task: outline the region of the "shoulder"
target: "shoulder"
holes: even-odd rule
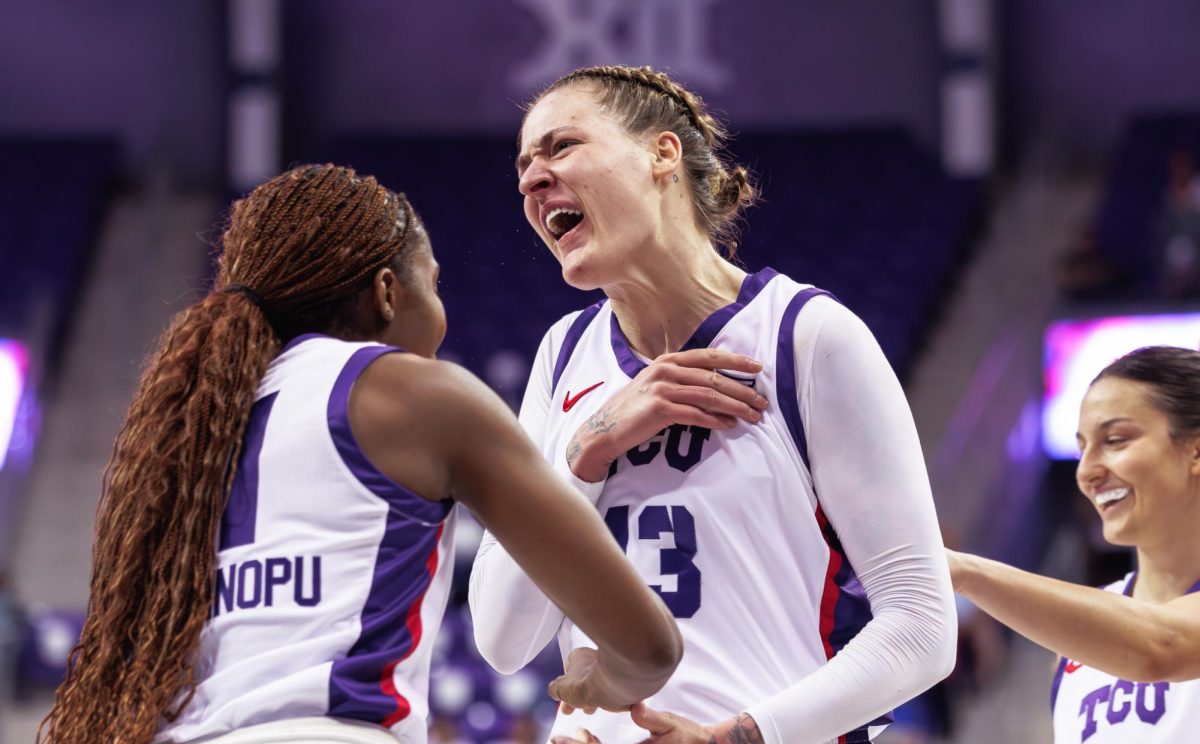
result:
[[[355,393],[366,405],[360,407],[371,417],[394,418],[390,414],[405,412],[420,412],[430,408],[446,409],[471,400],[486,390],[486,386],[465,368],[450,362],[426,358],[410,353],[383,353],[363,370],[355,386]]]
[[[773,272],[766,292],[770,297],[767,304],[776,308],[775,312],[782,314],[783,322],[792,322],[792,331],[798,337],[814,337],[827,328],[830,334],[856,333],[866,328],[857,315],[840,302],[832,292],[823,288],[796,280],[785,274]]]
[[[797,312],[790,330],[795,348],[800,357],[811,354],[829,355],[835,353],[864,349],[875,350],[878,345],[872,333],[860,317],[829,294],[813,294]]]

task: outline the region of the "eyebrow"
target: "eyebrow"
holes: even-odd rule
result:
[[[1130,421],[1133,420],[1128,417],[1115,417],[1101,422],[1096,428],[1101,430],[1106,429],[1118,423]],[[1080,432],[1076,432],[1076,438],[1077,442],[1082,440],[1083,436]]]
[[[532,149],[537,150],[544,149],[551,139],[562,131],[575,128],[571,126],[560,126],[549,131],[538,138],[536,146]],[[515,166],[518,173],[522,172],[529,164],[533,158],[528,153],[518,154],[515,162]]]

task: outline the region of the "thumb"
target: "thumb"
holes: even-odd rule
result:
[[[633,722],[640,727],[657,736],[668,733],[675,728],[674,716],[672,714],[654,710],[642,703],[637,703],[630,711]]]

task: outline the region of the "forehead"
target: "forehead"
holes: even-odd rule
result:
[[[1149,387],[1143,383],[1120,378],[1106,377],[1092,385],[1088,390],[1081,404],[1080,417],[1080,430],[1096,426],[1103,422],[1116,418],[1127,418],[1146,423],[1158,419],[1165,420],[1165,416],[1151,401]]]
[[[617,123],[597,101],[593,91],[582,85],[569,85],[546,94],[530,109],[523,122],[520,135],[520,147],[522,151],[536,143],[538,139],[554,129],[565,127],[616,127]]]

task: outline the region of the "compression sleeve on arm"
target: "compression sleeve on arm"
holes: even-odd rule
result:
[[[768,744],[829,741],[860,727],[920,693],[950,673],[954,663],[957,626],[948,569],[918,437],[903,391],[873,336],[862,321],[833,300],[815,297],[798,315],[793,334],[798,391],[816,494],[870,600],[873,618],[830,662],[779,694],[748,708]]]
[[[477,648],[489,664],[502,673],[513,673],[528,664],[553,637],[565,616],[538,588],[489,531],[485,531],[472,568],[468,594]],[[551,328],[544,336],[535,359],[518,418],[524,430],[545,454],[544,438],[551,404],[553,368],[557,351],[572,316],[568,316]],[[549,459],[554,469],[594,504],[604,483],[589,484],[574,476],[566,462],[564,451]]]

